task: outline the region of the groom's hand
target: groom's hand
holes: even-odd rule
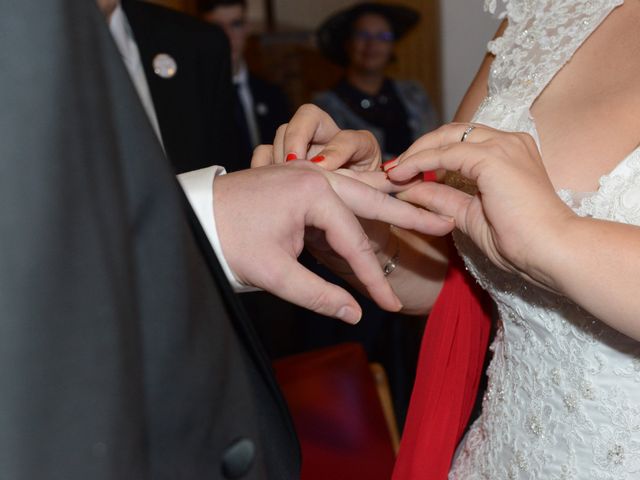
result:
[[[308,162],[290,162],[289,164],[268,166],[229,174],[216,178],[214,190],[214,206],[217,229],[224,255],[235,275],[241,282],[261,288],[289,301],[322,314],[354,323],[360,319],[361,309],[353,297],[343,289],[324,280],[306,269],[296,261],[303,248],[305,228],[312,227],[323,231],[331,248],[345,260],[373,299],[384,309],[398,311],[402,306],[383,274],[380,264],[356,216],[388,222],[404,228],[416,230],[428,234],[442,235],[452,230],[453,224],[425,210],[415,207],[376,190],[359,181],[327,171]]]

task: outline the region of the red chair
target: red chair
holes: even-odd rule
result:
[[[274,362],[275,372],[290,409],[302,448],[302,480],[388,480],[391,476],[395,459],[393,432],[396,424],[388,424],[373,374],[362,347],[355,342],[336,346],[292,356]]]

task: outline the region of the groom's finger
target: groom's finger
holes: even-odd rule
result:
[[[397,311],[402,308],[402,304],[392,289],[383,273],[381,266],[362,227],[353,213],[338,197],[334,195],[334,201],[327,201],[314,205],[307,214],[307,224],[324,231],[327,243],[339,255],[349,264],[353,272],[367,290],[370,296],[381,308],[391,311]]]
[[[339,175],[331,175],[329,181],[344,203],[359,217],[374,220],[382,221],[405,229],[414,230],[425,234],[440,236],[448,234],[454,227],[452,221],[381,192],[359,181]]]
[[[470,195],[447,185],[429,182],[414,187],[397,195],[400,199],[423,207],[435,213],[453,218],[458,228],[463,224],[464,216],[468,206],[473,197]]]
[[[361,308],[353,297],[344,289],[325,280],[308,270],[285,252],[276,250],[270,259],[269,266],[280,274],[273,279],[273,284],[260,286],[287,301],[326,316],[337,318],[351,324],[355,324],[359,321],[362,314]]]
[[[383,193],[392,194],[406,190],[424,181],[421,175],[414,178],[406,182],[398,183],[394,183],[389,180],[387,174],[381,171],[358,171],[342,168],[335,171],[335,173],[354,179],[366,184]]]

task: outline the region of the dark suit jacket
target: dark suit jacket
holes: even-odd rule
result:
[[[260,134],[261,143],[272,144],[276,131],[279,126],[289,121],[291,115],[288,100],[280,88],[275,85],[265,81],[250,73],[249,78],[249,84],[252,94],[255,114]]]
[[[122,5],[134,34],[155,108],[166,152],[177,173],[193,170],[216,164],[228,165],[235,164],[238,153],[234,148],[235,133],[233,126],[233,94],[230,69],[230,54],[227,38],[219,28],[172,10],[136,0],[123,0]],[[177,72],[172,78],[163,78],[155,73],[153,66],[154,58],[161,53],[170,55],[177,64]]]
[[[51,0],[44,2],[13,2],[0,16],[2,76],[0,80],[0,132],[0,286],[0,478],[15,480],[191,480],[231,478],[262,479],[297,479],[299,468],[298,448],[288,416],[263,355],[201,232],[186,217],[181,193],[146,118],[104,22],[93,1]]]
[[[253,110],[257,124],[260,144],[272,144],[278,127],[290,120],[291,114],[288,99],[280,88],[250,73],[248,77],[248,82],[253,101]],[[232,165],[231,170],[239,170],[245,168],[249,168],[252,155],[253,147],[245,136],[238,134],[235,141],[240,142],[236,150],[239,154],[237,165]],[[236,124],[234,128],[238,131],[243,128],[248,128]],[[239,101],[237,97],[234,101]]]

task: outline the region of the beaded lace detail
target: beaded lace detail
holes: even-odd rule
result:
[[[640,343],[610,328],[569,300],[531,285],[493,266],[468,238],[458,232],[454,238],[470,272],[496,302],[498,315],[497,333],[491,348],[493,356],[488,372],[489,385],[483,401],[483,412],[468,432],[449,476],[451,480],[507,479],[592,480],[628,480],[640,478]],[[496,55],[489,77],[489,94],[479,109],[473,121],[506,130],[529,132],[538,140],[530,109],[534,100],[584,41],[622,0],[512,0],[504,2],[509,24],[502,38],[489,43],[488,49]],[[611,172],[600,179],[599,189],[583,197],[564,189],[557,194],[580,215],[640,225],[640,149],[636,149]],[[497,0],[486,0],[487,9],[495,11]]]

